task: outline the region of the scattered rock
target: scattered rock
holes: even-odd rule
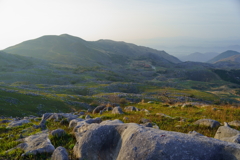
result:
[[[173,118],[171,116],[161,113],[156,113],[157,116],[160,116],[168,118]]]
[[[94,114],[98,113],[106,107],[105,105],[100,105],[98,106],[94,109],[92,113]]]
[[[123,117],[124,122],[125,121],[128,121],[130,119],[127,117]]]
[[[154,104],[154,101],[149,101],[146,103],[153,104]]]
[[[192,107],[195,107],[191,104],[183,104],[181,107],[181,109]]]
[[[103,112],[108,111],[112,111],[113,108],[111,107],[106,107],[102,110]]]
[[[51,160],[69,160],[67,150],[63,147],[60,146],[56,148],[53,153],[51,157]]]
[[[149,110],[145,109],[142,109],[141,111],[146,113],[150,113]]]
[[[11,122],[13,120],[2,120],[1,122],[0,120],[0,124],[7,123]]]
[[[200,125],[208,127],[215,128],[220,126],[220,123],[217,121],[210,119],[199,119],[201,120],[197,120],[197,121],[193,123],[196,125]]]
[[[86,115],[85,118],[86,119],[91,119],[91,116],[90,115]]]
[[[228,124],[232,126],[239,127],[240,125],[240,121],[236,120],[229,122]]]
[[[69,128],[74,128],[77,124],[79,122],[84,120],[79,118],[78,119],[74,119],[70,121],[69,126]]]
[[[123,112],[121,108],[119,107],[114,107],[112,111],[112,114],[123,114]]]
[[[16,147],[23,149],[25,153],[21,156],[30,155],[34,155],[44,153],[54,153],[52,152],[56,149],[55,148],[51,143],[48,137],[48,133],[46,132],[42,132],[25,138],[22,140],[25,142],[20,144]]]
[[[210,109],[213,111],[214,111],[218,110],[215,108]]]
[[[88,109],[87,111],[88,113],[92,113],[93,110],[92,109]]]
[[[140,121],[140,123],[147,123],[151,121],[149,119],[141,118]]]
[[[141,110],[133,106],[127,106],[129,107],[125,107],[124,110],[127,111],[139,111]]]
[[[30,123],[30,121],[26,119],[22,119],[24,120],[12,121],[12,122],[8,124],[7,128],[10,128],[20,126],[27,123]]]
[[[79,111],[78,116],[85,115],[85,112],[80,112]]]
[[[57,130],[53,130],[51,133],[52,136],[62,137],[63,136],[66,134],[65,130],[61,129],[55,129]]]
[[[47,120],[53,120],[58,121],[62,119],[64,117],[62,115],[55,113],[51,115]]]

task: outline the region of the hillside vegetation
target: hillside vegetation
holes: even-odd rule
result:
[[[160,51],[145,47],[123,42],[118,42],[110,40],[86,41],[80,38],[65,34],[58,36],[50,35],[27,41],[8,48],[0,52],[0,86],[2,90],[2,95],[9,95],[7,96],[1,96],[1,114],[10,116],[14,107],[18,110],[12,115],[21,116],[28,114],[37,115],[46,112],[74,111],[80,108],[84,108],[87,104],[94,103],[93,107],[100,103],[106,103],[110,102],[109,97],[114,94],[118,98],[124,98],[133,103],[139,102],[144,99],[172,104],[177,103],[193,102],[211,104],[234,104],[239,102],[238,91],[239,85],[237,68],[239,68],[237,63],[233,66],[225,65],[217,63],[213,64],[196,62],[182,62],[175,57],[170,55],[164,51]],[[39,96],[30,96],[28,92]],[[28,102],[27,99],[34,99]]]

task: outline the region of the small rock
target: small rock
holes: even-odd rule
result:
[[[51,160],[69,160],[67,151],[64,147],[58,146],[60,147],[57,147],[54,151],[52,155]]]
[[[220,123],[217,121],[210,119],[199,119],[201,120],[197,120],[197,121],[193,123],[196,125],[200,125],[208,127],[215,128],[220,126]]]
[[[141,118],[140,123],[147,123],[151,121],[149,119]]]
[[[112,114],[123,114],[123,112],[121,108],[119,107],[114,107],[112,111]]]
[[[147,113],[151,113],[146,109],[142,109],[141,111]]]
[[[228,124],[232,126],[239,127],[240,125],[240,121],[236,120],[229,122]]]
[[[78,114],[79,116],[84,115],[85,115],[85,112],[79,112]]]
[[[102,105],[98,106],[94,109],[92,113],[94,114],[98,113],[106,107],[105,105]]]
[[[86,121],[87,119],[91,119],[91,116],[90,115],[86,115],[85,117]]]
[[[139,109],[133,106],[127,106],[129,107],[125,107],[124,110],[127,111],[139,111]]]
[[[212,108],[212,111],[216,111],[217,109],[216,108]]]
[[[69,128],[74,128],[77,124],[79,122],[84,120],[79,118],[78,119],[74,119],[70,121],[69,126]]]
[[[61,137],[65,135],[67,133],[62,129],[55,129],[57,130],[53,130],[51,133],[52,137],[53,136]]]

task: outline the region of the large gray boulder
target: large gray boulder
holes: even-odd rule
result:
[[[21,119],[23,120],[13,121],[12,122],[8,124],[7,128],[10,128],[20,126],[27,123],[30,123],[30,121],[26,119]]]
[[[235,143],[239,143],[240,141],[240,131],[239,131],[228,126],[226,122],[225,125],[218,128],[218,129],[214,137],[214,138],[224,141]]]
[[[201,120],[197,120],[197,121],[193,123],[196,125],[204,126],[212,128],[215,128],[220,126],[220,123],[218,121],[210,119],[199,119]]]
[[[45,153],[54,153],[52,152],[56,149],[55,148],[51,143],[48,137],[48,133],[46,132],[42,132],[25,138],[23,140],[24,143],[22,143],[16,147],[23,149],[25,153],[24,152],[23,156],[28,155],[33,155]]]
[[[51,160],[69,160],[67,151],[64,147],[58,146],[60,147],[57,147],[54,151],[52,155]]]
[[[123,114],[123,112],[121,108],[119,107],[114,107],[112,111],[112,114]]]
[[[85,125],[80,128],[79,129],[77,134],[75,134],[77,142],[74,148],[74,154],[78,160],[88,159],[95,160],[124,160],[128,159],[135,160],[165,160],[184,159],[203,160],[236,159],[240,159],[240,145],[226,142],[203,136],[193,136],[181,133],[159,130],[131,123],[127,124],[106,122],[107,123]]]

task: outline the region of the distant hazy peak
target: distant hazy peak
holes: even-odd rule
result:
[[[210,63],[214,63],[223,59],[228,58],[235,55],[239,55],[240,53],[236,51],[230,50],[228,50],[220,54],[207,62]]]

